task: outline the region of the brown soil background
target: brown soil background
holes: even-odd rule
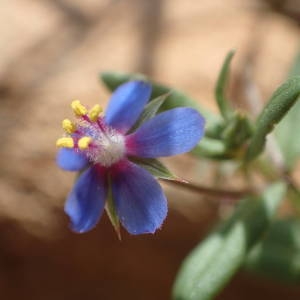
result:
[[[59,170],[55,164],[55,139],[61,135],[60,121],[70,115],[69,102],[76,98],[89,105],[99,101],[105,106],[109,94],[97,81],[98,72],[109,70],[144,73],[156,80],[184,90],[215,111],[213,89],[224,55],[231,49],[237,49],[233,67],[232,93],[237,100],[236,107],[244,108],[243,81],[245,70],[249,70],[262,98],[266,99],[285,77],[299,46],[300,1],[216,0],[189,1],[171,0],[71,0],[11,0],[0,2],[0,142],[0,294],[3,299],[57,300],[96,299],[169,299],[172,282],[182,259],[207,232],[218,217],[220,205],[198,195],[166,186],[166,190],[170,203],[170,214],[161,231],[154,235],[133,237],[123,232],[123,242],[118,241],[106,217],[103,217],[96,229],[84,235],[73,234],[68,229],[68,221],[63,212],[63,204],[74,178],[72,174]],[[300,299],[300,288],[287,286],[240,272],[216,299]],[[184,156],[166,161],[180,176],[204,184],[209,183],[212,165],[206,162],[196,163],[191,157]]]

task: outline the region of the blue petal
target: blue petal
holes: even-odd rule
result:
[[[84,168],[88,165],[88,161],[85,156],[79,153],[78,153],[72,149],[63,148],[58,151],[56,161],[59,166],[60,167],[65,170],[70,171],[78,171]]]
[[[71,221],[71,228],[76,232],[80,233],[88,231],[92,229],[96,225],[100,218],[102,214],[104,209],[105,199],[107,194],[107,190],[104,172],[99,171],[93,168],[89,168],[81,174],[76,182],[74,187],[69,196],[65,205],[65,210],[66,214],[70,217]]]
[[[205,122],[203,117],[195,110],[191,108],[176,108],[160,114],[146,122],[132,134],[127,136],[127,151],[129,155],[152,158],[157,157],[174,155],[187,152],[194,148],[204,133],[204,128]]]
[[[112,175],[112,191],[118,215],[122,224],[130,234],[154,233],[162,224],[167,214],[167,201],[159,184],[150,173],[138,166],[132,163],[127,161],[113,170]]]
[[[107,108],[106,115],[106,123],[110,125],[118,130],[123,133],[126,133],[134,124],[137,120],[143,110],[144,106],[148,101],[150,97],[152,88],[150,84],[142,81],[132,81],[119,86],[113,93]]]

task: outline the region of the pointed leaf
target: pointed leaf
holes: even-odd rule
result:
[[[300,76],[296,76],[287,80],[286,82],[277,89],[259,116],[256,122],[256,126],[254,134],[246,153],[245,160],[248,161],[252,160],[258,156],[263,150],[266,142],[266,136],[273,130],[275,125],[281,120],[293,105],[294,105],[300,94]]]
[[[226,96],[226,89],[229,76],[230,66],[231,61],[234,55],[234,51],[230,51],[227,55],[225,59],[219,75],[215,89],[215,95],[219,109],[224,119],[229,119],[233,113],[233,111]]]
[[[288,113],[283,120],[279,123],[274,132],[283,155],[286,164],[288,169],[292,170],[296,162],[300,155],[300,137],[299,139],[300,125],[299,119],[300,113],[300,102],[298,101]],[[290,72],[289,77],[300,75],[300,52],[296,58],[294,62],[293,66]]]
[[[177,276],[173,292],[173,299],[178,300],[205,300],[212,299],[218,292],[230,279],[242,264],[248,251],[261,236],[268,226],[275,213],[280,201],[283,199],[286,187],[284,183],[278,183],[271,186],[258,198],[248,197],[243,200],[233,216],[212,233],[201,243],[192,252],[185,260]]]

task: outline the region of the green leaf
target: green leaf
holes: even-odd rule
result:
[[[214,126],[221,121],[220,117],[210,112],[202,107],[193,99],[181,92],[177,90],[171,88],[151,81],[152,86],[153,90],[151,98],[154,99],[166,93],[170,93],[170,95],[166,101],[165,101],[160,110],[162,111],[174,108],[183,106],[192,107],[200,111],[206,120],[207,129]],[[108,87],[110,91],[114,91],[118,86],[128,81],[133,80],[141,80],[150,81],[146,77],[140,74],[130,74],[114,72],[105,72],[100,74],[100,78],[104,84]]]
[[[267,228],[276,211],[277,208],[284,195],[286,188],[284,182],[271,185],[260,197],[249,197],[242,200],[238,208],[231,218],[214,231],[201,243],[195,248],[189,256],[185,259],[176,279],[173,292],[173,299],[178,300],[205,300],[212,299],[230,279],[242,264],[248,251],[261,236]]]
[[[300,51],[296,56],[291,68],[289,71],[289,73],[288,77],[290,77],[299,76],[300,74]]]
[[[130,161],[131,161],[137,164],[145,169],[153,175],[154,177],[169,180],[177,180],[181,181],[178,177],[172,174],[159,160],[152,158],[129,157]]]
[[[299,115],[300,117],[300,102],[298,101],[294,106],[288,113],[284,119],[279,123],[274,132],[285,161],[286,166],[290,170],[292,170],[296,162],[300,155],[300,140],[299,136],[300,128]],[[294,62],[293,66],[290,72],[289,77],[300,75],[300,52],[296,58]]]
[[[278,220],[273,223],[263,240],[259,243],[255,245],[248,255],[244,265],[246,270],[257,273],[264,276],[290,283],[300,283],[300,220],[293,218],[288,218],[290,219]]]
[[[233,154],[229,153],[226,145],[223,141],[206,137],[202,137],[201,141],[191,152],[192,154],[196,156],[203,157],[211,159],[217,159],[224,160],[233,158]]]
[[[133,132],[137,129],[137,128],[141,126],[141,124],[155,116],[161,106],[165,101],[170,94],[168,93],[160,96],[159,96],[148,103],[142,113],[138,120],[128,133]]]
[[[287,80],[286,82],[277,89],[259,116],[256,122],[256,125],[253,137],[250,142],[249,146],[246,153],[245,160],[250,161],[257,157],[263,150],[266,142],[266,137],[273,129],[276,124],[281,121],[281,120],[289,110],[295,103],[300,93],[300,76],[296,76]]]
[[[230,51],[227,55],[225,59],[219,75],[215,89],[215,95],[219,109],[222,115],[226,120],[230,118],[233,112],[232,108],[230,107],[228,99],[226,97],[226,89],[229,76],[230,66],[230,64],[235,52],[234,51]]]
[[[106,212],[117,235],[119,240],[121,240],[120,223],[119,218],[116,212],[116,211],[112,194],[111,185],[111,180],[109,177],[108,188],[108,194],[106,203],[105,208]]]

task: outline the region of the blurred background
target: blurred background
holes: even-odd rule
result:
[[[62,132],[60,126],[62,118],[71,117],[69,102],[75,98],[90,106],[99,101],[105,108],[109,94],[99,82],[98,73],[109,70],[144,73],[155,80],[183,90],[214,111],[214,84],[226,53],[231,49],[236,49],[232,73],[231,92],[236,100],[235,106],[243,109],[247,108],[245,97],[249,81],[254,82],[257,95],[265,102],[272,92],[285,78],[300,45],[300,0],[204,0],[200,1],[160,0],[5,0],[0,2],[0,142],[0,294],[3,299],[73,299],[169,299],[172,283],[182,260],[215,223],[227,204],[227,199],[213,199],[171,186],[164,185],[170,204],[170,213],[162,229],[154,235],[130,236],[122,231],[123,241],[118,240],[105,215],[95,230],[83,235],[74,234],[68,230],[68,219],[63,213],[64,200],[73,183],[74,174],[61,171],[55,164],[55,142]],[[289,286],[240,272],[216,299],[300,299],[300,287]],[[188,155],[166,160],[167,165],[178,175],[193,182],[210,185],[215,164],[205,161],[196,164],[193,158]],[[223,182],[228,186],[243,188],[238,179],[233,182]],[[257,106],[250,108],[255,112]]]

